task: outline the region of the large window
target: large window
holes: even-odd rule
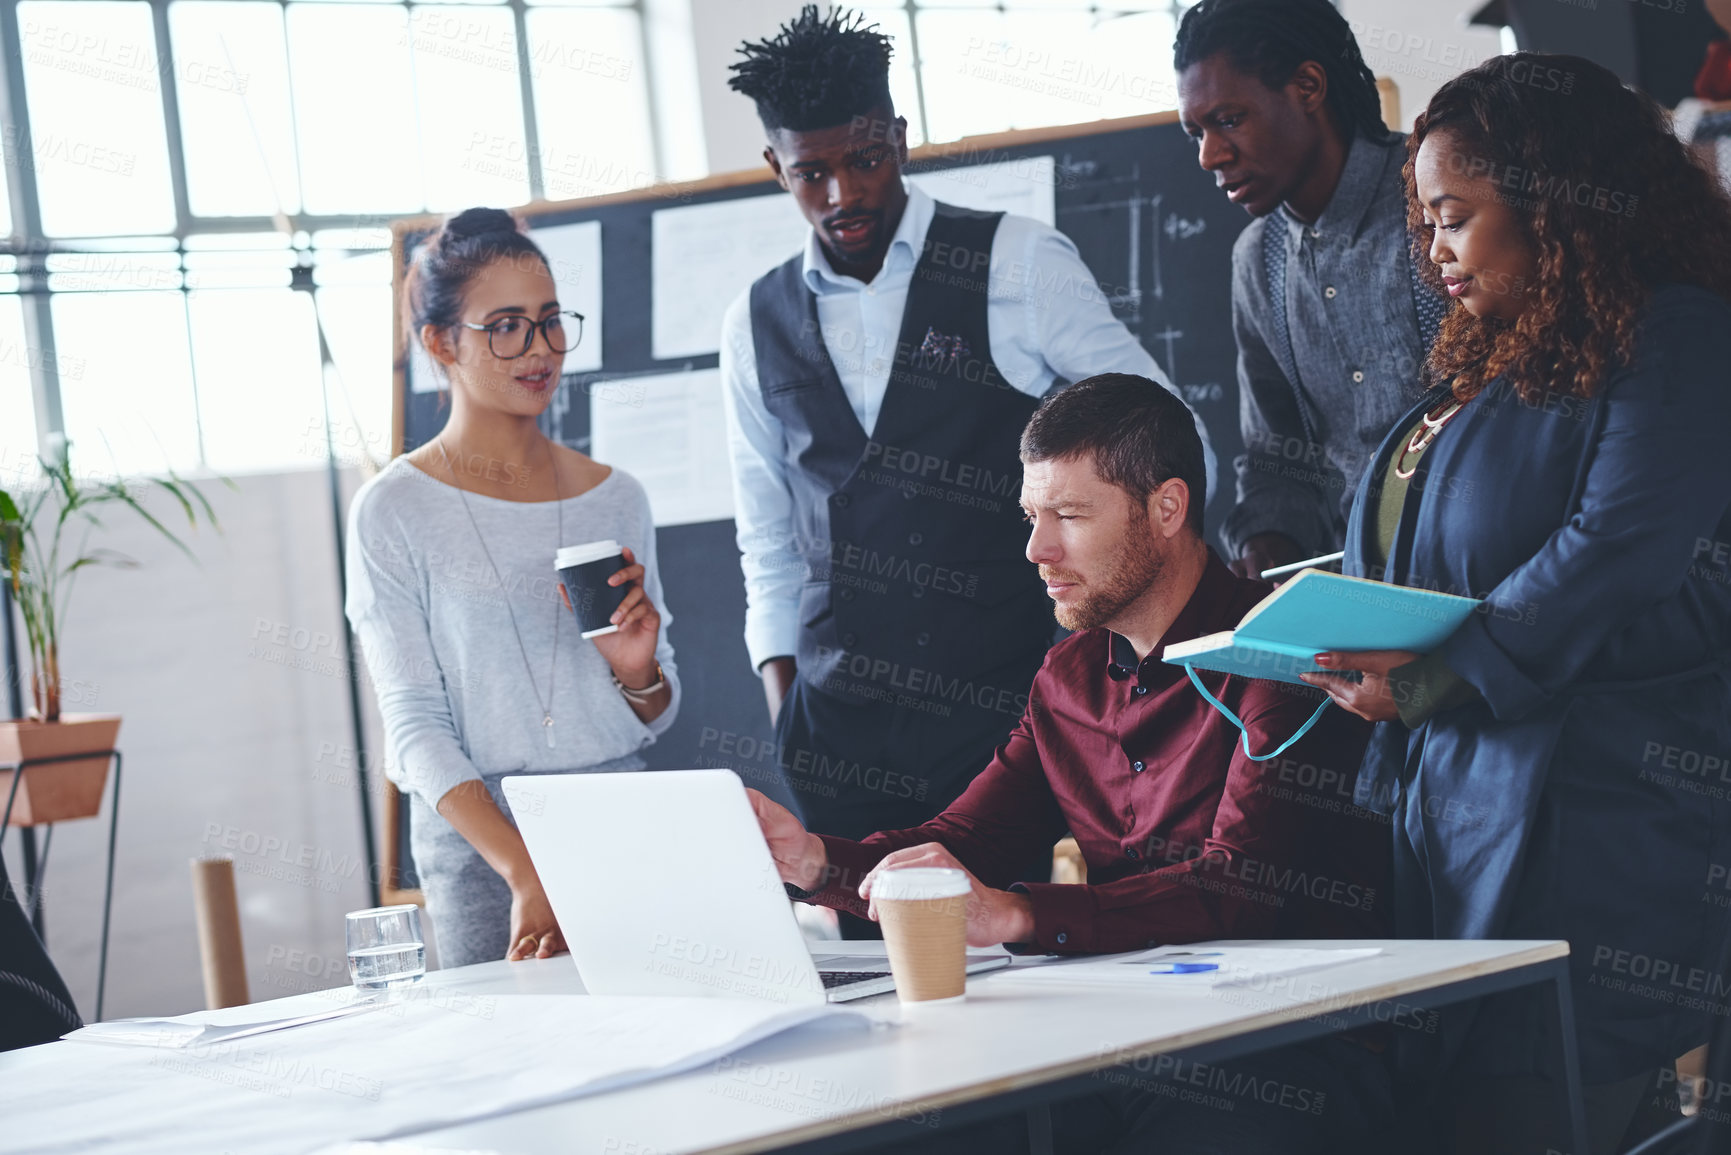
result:
[[[969,135],[1167,111],[1177,106],[1170,50],[1181,14],[1197,0],[1154,0],[1101,3],[1096,0],[881,0],[861,6],[897,44],[891,80],[893,97],[908,119],[911,142],[952,140]]]
[[[0,233],[11,237],[0,266],[0,487],[31,459],[43,433],[64,430],[81,470],[128,473],[172,468],[237,473],[321,465],[328,402],[339,460],[389,454],[390,217],[581,196],[694,175],[691,160],[660,155],[645,30],[644,0],[483,0],[426,4],[378,0],[0,0],[6,118]]]

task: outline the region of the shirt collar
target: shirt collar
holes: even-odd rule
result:
[[[1356,232],[1380,190],[1390,151],[1403,144],[1404,135],[1396,133],[1386,142],[1377,142],[1357,133],[1351,142],[1339,181],[1332,197],[1317,220],[1312,225],[1301,221],[1282,203],[1279,209],[1290,231],[1299,238],[1306,230],[1317,236],[1343,233],[1349,236]]]
[[[1237,580],[1210,546],[1205,567],[1192,594],[1146,659],[1138,661],[1132,642],[1115,632],[1109,632],[1107,675],[1115,681],[1126,681],[1135,674],[1144,685],[1162,677],[1168,681],[1178,668],[1166,666],[1160,658],[1168,645],[1193,639],[1219,630],[1222,613],[1234,595]]]
[[[908,201],[891,241],[880,273],[905,267],[911,270],[921,252],[935,209],[933,199],[918,187],[904,180]],[[859,291],[862,283],[855,278],[836,273],[824,253],[815,229],[808,229],[802,268],[803,277],[809,289],[818,294],[841,291]]]

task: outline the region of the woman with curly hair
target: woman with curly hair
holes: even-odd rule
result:
[[[1408,140],[1409,229],[1453,301],[1426,366],[1434,387],[1391,431],[1361,482],[1348,529],[1348,573],[1483,598],[1481,608],[1430,656],[1392,651],[1318,655],[1330,670],[1362,672],[1362,681],[1309,675],[1345,707],[1379,724],[1360,774],[1359,799],[1394,814],[1397,918],[1409,937],[1568,939],[1592,1151],[1614,1151],[1662,1069],[1704,1040],[1710,1018],[1731,1012],[1731,975],[1715,973],[1731,890],[1708,891],[1731,863],[1731,283],[1731,205],[1671,133],[1658,106],[1586,59],[1521,53],[1490,60],[1439,89]],[[1442,1085],[1458,1152],[1572,1150],[1555,1106],[1557,1042],[1544,999],[1497,995],[1453,1017],[1427,1057],[1408,1044],[1406,1070],[1453,1071]]]

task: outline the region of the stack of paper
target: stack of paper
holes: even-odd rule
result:
[[[331,1009],[303,1015],[226,1023],[211,1021],[202,1013],[170,1019],[133,1018],[104,1021],[88,1025],[61,1036],[68,1041],[176,1049],[202,1044],[209,1045],[312,1024],[378,1009],[384,1002],[361,1001]]]
[[[473,996],[446,991],[449,997],[405,999],[368,1012],[237,1039],[179,1042],[169,1046],[95,1046],[61,1043],[0,1055],[0,1152],[47,1153],[115,1149],[118,1134],[126,1152],[300,1152],[344,1140],[387,1139],[603,1091],[704,1065],[748,1044],[819,1018],[838,1017],[865,1024],[865,1016],[824,1006],[789,1009],[753,1000],[545,995]],[[91,1088],[101,1088],[100,1109],[92,1110]],[[209,1014],[186,1017],[203,1025]]]

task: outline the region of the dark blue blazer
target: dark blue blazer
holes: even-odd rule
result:
[[[1631,359],[1588,400],[1555,390],[1529,404],[1500,379],[1464,407],[1421,458],[1384,571],[1366,572],[1375,550],[1376,502],[1391,452],[1447,388],[1434,389],[1391,431],[1361,482],[1349,523],[1345,572],[1480,597],[1485,603],[1444,645],[1444,658],[1484,699],[1438,713],[1415,731],[1398,722],[1378,725],[1360,774],[1360,799],[1395,815],[1397,921],[1404,936],[1453,938],[1567,938],[1586,1081],[1609,1081],[1668,1064],[1700,1041],[1707,1013],[1731,1011],[1731,976],[1714,973],[1731,898],[1731,458],[1731,303],[1700,289],[1668,285],[1653,293]],[[1552,1047],[1537,1000],[1514,1000],[1480,1016],[1466,1038],[1472,1060],[1490,1073],[1544,1070]]]

